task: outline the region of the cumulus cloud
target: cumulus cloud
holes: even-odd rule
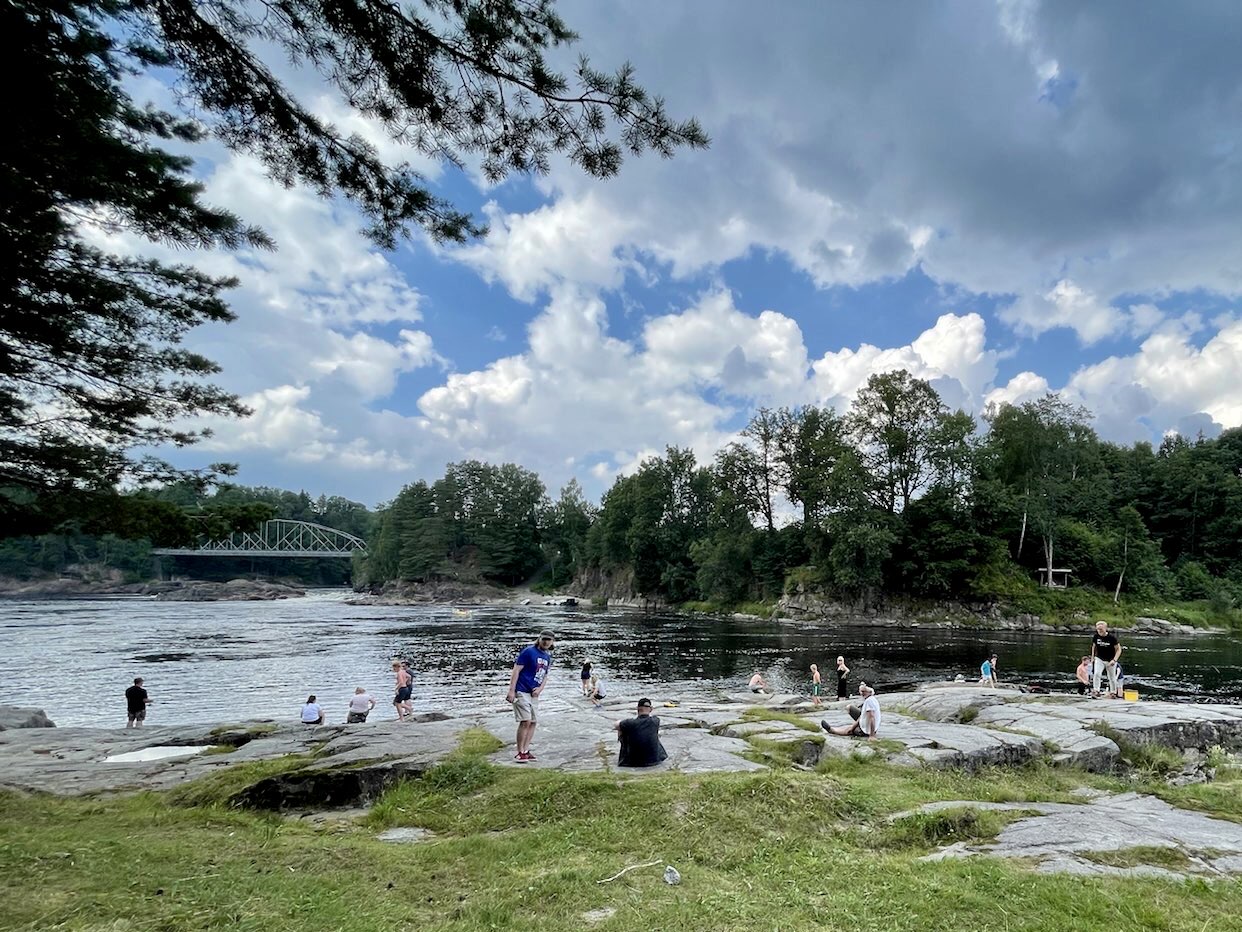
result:
[[[1152,434],[1205,430],[1209,433],[1219,432],[1220,426],[1242,425],[1242,395],[1237,388],[1237,373],[1242,370],[1242,322],[1235,322],[1223,328],[1199,349],[1185,332],[1174,327],[1161,330],[1146,339],[1137,353],[1127,356],[1113,356],[1075,372],[1065,388],[1097,414],[1097,428],[1108,438],[1123,440],[1150,439]]]
[[[938,319],[935,325],[906,346],[885,348],[864,344],[855,349],[846,348],[827,352],[813,364],[815,394],[819,400],[844,409],[872,374],[906,369],[914,376],[931,381],[948,405],[974,411],[981,410],[984,393],[996,375],[997,353],[986,346],[986,324],[980,315],[972,313],[965,315],[945,314]]]

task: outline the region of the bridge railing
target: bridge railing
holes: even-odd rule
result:
[[[224,539],[202,541],[197,546],[182,548],[155,548],[151,553],[161,556],[247,556],[294,557],[350,557],[355,553],[365,554],[367,550],[365,541],[347,532],[314,523],[284,519],[267,520],[257,532],[237,532]]]

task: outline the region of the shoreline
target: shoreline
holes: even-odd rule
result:
[[[351,606],[445,606],[465,609],[509,606],[535,609],[564,608],[595,612],[611,610],[639,614],[723,618],[740,621],[803,625],[973,631],[1010,631],[1040,634],[1090,634],[1095,624],[1090,620],[1049,623],[1032,614],[1002,615],[994,602],[984,611],[958,605],[946,606],[929,605],[921,611],[897,606],[881,609],[860,610],[842,603],[815,600],[815,607],[804,607],[805,600],[785,597],[775,605],[770,616],[728,611],[701,611],[640,599],[608,599],[602,606],[589,596],[568,592],[547,594],[520,587],[509,588],[475,583],[445,583],[408,587],[392,593],[370,593],[345,587],[308,587],[264,580],[235,579],[223,582],[192,579],[122,583],[61,578],[57,580],[28,580],[0,579],[0,601],[102,600],[152,598],[164,601],[266,601],[304,597],[310,588],[353,593],[342,602]],[[1149,616],[1138,616],[1130,625],[1110,620],[1110,627],[1134,636],[1210,637],[1230,634],[1230,628],[1198,627]]]

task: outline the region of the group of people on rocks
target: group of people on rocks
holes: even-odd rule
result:
[[[521,764],[538,760],[531,746],[539,716],[539,702],[551,667],[556,635],[546,629],[515,656],[505,700],[511,704],[517,724],[514,759]],[[1083,656],[1076,673],[1079,695],[1101,696],[1101,680],[1107,676],[1109,699],[1122,696],[1124,679],[1119,660],[1123,649],[1115,633],[1110,632],[1105,621],[1096,623],[1090,654]],[[653,702],[645,696],[638,701],[635,717],[614,723],[620,744],[619,766],[649,767],[668,758],[659,736],[659,718],[653,714]],[[857,690],[862,704],[847,706],[850,722],[834,726],[823,720],[822,727],[832,735],[877,738],[883,716],[874,687],[861,681]],[[394,693],[392,702],[398,721],[413,721],[413,675],[402,661],[393,659]],[[150,699],[139,676],[126,691],[128,728],[142,726]],[[606,696],[605,685],[589,659],[582,666],[580,677],[582,694],[597,706]],[[347,723],[364,723],[378,703],[359,685],[348,703]],[[327,714],[312,693],[300,711],[303,725],[323,725]],[[836,657],[837,699],[848,699],[850,670],[843,656]],[[981,665],[980,684],[997,685],[998,656],[992,653]],[[822,680],[817,664],[810,664],[810,693],[814,704],[820,704]],[[760,670],[754,672],[748,684],[753,694],[766,694],[770,689]]]

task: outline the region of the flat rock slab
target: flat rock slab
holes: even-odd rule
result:
[[[1080,804],[1036,802],[992,803],[965,801],[931,803],[893,818],[957,808],[1003,811],[1032,811],[1039,814],[1016,820],[1004,828],[993,843],[951,845],[923,858],[927,861],[984,854],[1032,861],[1041,872],[1064,872],[1087,875],[1106,874],[1181,878],[1187,876],[1229,876],[1242,874],[1242,825],[1191,811],[1178,809],[1154,797],[1128,793],[1101,796]],[[1177,855],[1173,862],[1184,864],[1184,869],[1171,867],[1169,859],[1151,858],[1165,863],[1144,864],[1137,849],[1167,849]],[[1112,864],[1108,855],[1124,855],[1134,850],[1135,864]],[[1104,856],[1093,861],[1090,855]]]
[[[1039,738],[984,727],[921,720],[885,711],[878,741],[832,735],[826,732],[822,751],[827,755],[845,756],[861,754],[865,756],[881,755],[897,764],[915,766],[952,767],[971,770],[987,766],[1021,764],[1043,753],[1044,745]],[[824,721],[831,725],[843,725],[849,722],[848,716],[825,716]]]
[[[1137,742],[1147,741],[1179,749],[1206,749],[1216,744],[1234,746],[1242,742],[1242,706],[1222,704],[1200,704],[1153,701],[1131,702],[1064,695],[1039,696],[1003,689],[949,685],[883,697],[889,707],[897,707],[922,718],[943,722],[955,722],[967,717],[974,726],[996,726],[1033,735],[1057,747],[1054,760],[1096,770],[1110,769],[1120,754],[1115,742],[1096,733],[1097,726],[1104,725]]]

